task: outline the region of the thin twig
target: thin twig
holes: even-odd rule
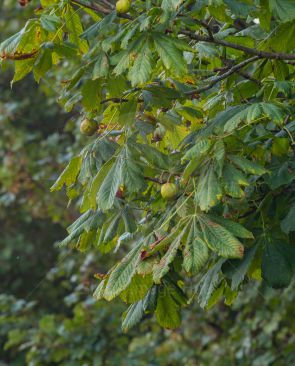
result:
[[[183,29],[179,31],[179,34],[185,35],[194,40],[204,42],[212,43],[239,50],[249,54],[258,56],[261,58],[271,59],[284,60],[295,60],[295,54],[280,53],[274,52],[263,51],[253,48],[246,47],[241,45],[230,42],[224,40],[220,40],[213,37],[203,36],[188,30]]]
[[[206,91],[212,88],[214,85],[230,76],[232,74],[239,70],[248,64],[257,60],[260,59],[260,56],[254,56],[234,66],[226,72],[223,74],[219,76],[212,79],[206,86],[196,89],[191,90],[187,92],[185,92],[185,95],[189,95],[198,94],[202,92]]]

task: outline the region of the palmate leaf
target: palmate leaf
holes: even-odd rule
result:
[[[196,223],[196,219],[194,218],[191,225],[190,229],[183,252],[183,267],[187,272],[195,274],[199,272],[202,268],[208,259],[209,255],[208,249],[207,245],[201,237],[201,234],[198,229]]]
[[[187,65],[182,52],[175,45],[170,39],[170,37],[163,35],[159,33],[154,33],[153,36],[156,49],[165,67],[170,70],[177,75],[181,76],[187,72]]]
[[[230,132],[236,129],[240,123],[249,124],[255,122],[260,119],[267,117],[277,123],[283,122],[285,116],[285,112],[281,106],[270,103],[262,102],[260,103],[255,103],[244,106],[225,123],[224,128],[224,132]]]
[[[243,258],[244,249],[243,245],[225,228],[217,223],[211,220],[208,216],[204,215],[200,215],[198,216],[201,227],[204,239],[207,244],[212,250],[216,252],[221,256],[227,258]]]
[[[109,301],[118,296],[121,292],[127,288],[131,281],[133,276],[136,271],[136,267],[140,260],[140,256],[142,244],[142,242],[139,242],[121,261],[121,262],[116,265],[112,270],[104,293],[104,297]]]

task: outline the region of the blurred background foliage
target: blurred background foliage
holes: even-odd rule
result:
[[[124,307],[119,301],[109,304],[95,302],[92,296],[97,281],[93,276],[93,272],[103,272],[109,265],[95,251],[82,255],[66,249],[60,250],[53,244],[65,236],[65,228],[77,215],[74,208],[66,209],[66,197],[62,194],[49,194],[49,188],[60,172],[65,163],[84,143],[78,132],[78,125],[75,121],[75,112],[65,113],[57,104],[50,84],[41,83],[38,87],[30,77],[10,88],[12,69],[1,70],[0,87],[0,208],[1,246],[0,269],[0,365],[51,365],[74,366],[140,365],[170,366],[183,364],[188,366],[209,365],[295,366],[295,331],[294,314],[295,284],[280,292],[261,286],[247,288],[231,308],[221,303],[207,312],[202,311],[196,303],[184,310],[182,327],[174,331],[163,330],[150,319],[146,319],[140,327],[126,334],[122,334],[120,314]],[[31,8],[21,8],[15,0],[2,0],[0,16],[0,41],[17,30],[29,14]]]

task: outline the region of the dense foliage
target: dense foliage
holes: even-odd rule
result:
[[[35,15],[20,31],[2,43],[0,49],[2,61],[13,60],[15,65],[14,83],[32,72],[36,81],[47,80],[59,94],[59,101],[67,111],[80,116],[77,120],[82,133],[93,136],[73,158],[52,187],[53,192],[65,186],[69,200],[79,207],[81,215],[68,229],[68,235],[59,245],[74,246],[82,251],[97,250],[117,260],[106,272],[95,274],[101,281],[94,294],[97,299],[111,300],[118,296],[130,306],[123,316],[123,329],[127,330],[151,313],[155,313],[158,323],[165,328],[177,328],[181,322],[181,309],[196,297],[203,308],[210,308],[223,296],[227,305],[231,305],[246,282],[263,279],[270,287],[281,288],[290,285],[295,268],[294,223],[294,107],[293,103],[295,6],[292,0],[233,1],[229,0],[188,1],[174,0],[152,1],[133,1],[116,8],[111,1],[63,0],[41,0],[41,6],[36,6]]]

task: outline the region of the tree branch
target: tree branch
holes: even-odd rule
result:
[[[221,81],[225,79],[234,73],[239,71],[241,69],[248,64],[257,60],[261,58],[258,56],[254,56],[250,58],[245,60],[238,64],[233,66],[226,72],[221,75],[210,80],[210,81],[207,79],[208,84],[202,87],[188,91],[183,94],[187,95],[190,95],[199,94],[210,89],[216,84]],[[104,104],[110,102],[118,103],[127,102],[129,101],[129,99],[123,98],[110,98],[101,101],[101,104]],[[254,81],[251,77],[247,75],[247,78],[244,73],[242,76],[252,81]],[[143,100],[138,98],[138,102],[143,102]],[[145,177],[145,179],[152,180],[151,178]],[[255,80],[255,82],[260,82],[256,80]]]
[[[250,48],[230,42],[223,40],[219,40],[214,37],[209,26],[204,22],[198,20],[198,23],[207,29],[209,36],[202,36],[198,34],[188,30],[184,29],[180,30],[178,34],[185,35],[194,40],[198,41],[207,42],[220,45],[242,51],[251,55],[255,55],[261,58],[283,60],[295,60],[295,54],[280,53],[264,51],[258,50],[254,48]],[[71,0],[72,2],[84,7],[88,8],[100,13],[107,15],[113,11],[111,9],[107,9],[104,7],[92,1],[80,0]],[[135,19],[127,14],[117,14],[119,17],[131,20]],[[165,33],[172,33],[172,29],[167,29]]]
[[[242,51],[249,54],[258,56],[261,58],[271,59],[284,60],[295,60],[295,54],[279,53],[273,52],[263,51],[253,48],[251,48],[240,45],[230,42],[223,40],[219,40],[213,37],[208,37],[199,35],[193,32],[183,29],[179,31],[179,34],[185,35],[192,39],[199,41],[217,44],[227,47]]]
[[[240,71],[237,71],[238,74],[244,78],[255,83],[261,87],[262,86],[262,82],[256,79],[244,72],[239,70]]]
[[[260,56],[254,56],[250,58],[245,60],[234,66],[226,72],[219,76],[212,79],[206,86],[191,90],[192,91],[185,92],[185,95],[189,95],[198,94],[202,92],[206,91],[213,87],[214,85],[230,76],[232,74],[236,72],[241,69],[248,64],[257,60],[261,58]]]

